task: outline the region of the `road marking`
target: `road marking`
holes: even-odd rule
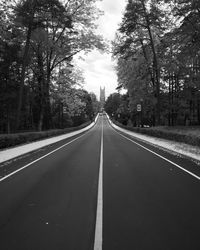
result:
[[[33,161],[17,170],[11,173],[0,179],[0,183],[1,182],[7,179],[17,173],[25,169],[31,165],[50,155],[55,152],[68,145],[79,139],[91,131],[87,131],[87,132],[80,136],[65,144],[52,151],[45,155]]]
[[[101,139],[101,145],[100,158],[99,177],[98,188],[97,209],[96,218],[95,237],[94,246],[94,250],[102,250],[103,238],[103,120],[102,118],[102,122]]]
[[[155,155],[162,159],[163,159],[173,165],[185,172],[190,175],[199,180],[200,180],[200,177],[189,171],[185,169],[179,165],[166,158],[151,150],[140,144],[129,138],[125,136],[120,133],[110,125],[113,130],[118,134],[123,137],[135,144],[150,152]]]

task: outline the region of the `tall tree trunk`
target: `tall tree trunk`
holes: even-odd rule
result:
[[[151,30],[150,22],[146,7],[144,1],[145,0],[141,0],[146,21],[146,25],[149,36],[151,47],[153,55],[153,70],[155,73],[155,81],[156,83],[155,90],[157,102],[156,107],[156,125],[160,125],[160,73],[158,65],[158,61],[156,51],[154,42]]]
[[[169,81],[168,96],[168,126],[171,126],[171,76],[170,72],[168,76],[169,77]]]
[[[11,109],[7,108],[7,134],[10,134],[11,131],[10,126],[10,110]]]
[[[38,130],[41,131],[43,127],[44,114],[45,100],[45,96],[44,89],[45,83],[44,68],[42,52],[42,49],[40,45],[38,45],[38,67],[39,71],[38,78],[39,89],[40,105],[40,112],[38,126]]]
[[[171,76],[172,78],[171,84],[172,82],[171,89],[171,101],[172,109],[171,107],[172,119],[172,126],[174,126],[174,74],[173,72]]]
[[[200,125],[200,99],[198,99],[197,102],[197,117],[198,125]],[[199,96],[198,98],[200,98]]]
[[[27,64],[29,50],[30,46],[30,42],[32,30],[32,28],[31,23],[28,28],[28,30],[26,40],[25,48],[22,60],[22,65],[21,76],[19,90],[19,97],[17,110],[16,123],[16,130],[18,130],[20,126],[21,111],[22,105],[23,95],[24,89],[24,85],[25,75]]]
[[[52,126],[51,109],[50,100],[50,87],[51,75],[51,71],[50,67],[47,67],[47,78],[45,83],[45,87],[44,91],[45,95],[45,124],[47,129],[50,129]]]
[[[150,66],[150,65],[147,54],[145,48],[144,43],[142,39],[140,39],[140,42],[141,44],[144,57],[147,63],[148,72],[149,72],[153,88],[155,87],[155,80],[154,75]]]
[[[44,115],[43,117],[44,114],[43,107],[41,107],[39,119],[38,126],[38,131],[42,131],[43,123],[43,119]]]

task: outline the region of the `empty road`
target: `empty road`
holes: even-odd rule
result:
[[[80,135],[65,140],[8,163],[0,165],[0,177],[4,172],[4,176],[0,181],[0,250],[6,250],[152,250],[200,250],[200,167],[191,161],[176,157],[118,132],[111,127],[106,116],[99,116],[96,125],[88,131]],[[17,170],[21,170],[13,174]]]

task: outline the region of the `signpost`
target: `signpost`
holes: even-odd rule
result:
[[[137,112],[141,112],[142,111],[142,107],[141,104],[137,104]]]
[[[63,107],[63,114],[67,114],[67,107]]]
[[[142,105],[141,104],[137,104],[138,120],[138,124],[141,128],[142,126]]]

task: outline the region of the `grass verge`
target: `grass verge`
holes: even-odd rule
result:
[[[191,145],[200,147],[200,127],[181,127],[183,126],[177,127],[173,127],[163,126],[146,128],[136,127],[126,126],[114,120],[112,120],[113,123],[120,127],[134,132],[143,134],[155,137],[160,138],[166,139],[178,142],[182,142]]]
[[[91,124],[91,122],[87,122],[77,127],[73,127],[62,129],[57,129],[45,131],[37,132],[16,133],[14,134],[1,134],[0,137],[0,149],[8,148],[11,147],[22,144],[40,140],[43,139],[49,138],[55,136],[61,135],[67,133],[79,130]]]

